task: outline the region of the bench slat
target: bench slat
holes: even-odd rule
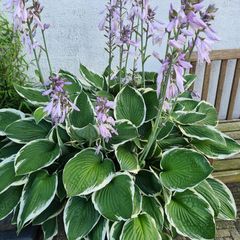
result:
[[[225,183],[233,183],[240,182],[240,170],[234,170],[232,171],[216,172],[213,173],[213,176],[222,181]]]
[[[210,82],[211,68],[211,64],[206,64],[204,78],[203,87],[201,99],[206,101],[208,96],[209,86]]]
[[[229,105],[227,113],[227,119],[232,119],[233,117],[233,113],[236,101],[238,86],[239,88],[240,76],[240,59],[238,59],[236,63],[236,66],[233,81],[230,97]]]
[[[235,159],[219,160],[215,160],[213,164],[214,168],[216,172],[231,170],[239,170],[240,168],[240,157]]]
[[[222,131],[223,132],[227,132],[240,131],[240,121],[236,121],[232,122],[220,122],[218,126],[217,125],[218,130]]]
[[[219,112],[222,98],[223,91],[226,75],[228,60],[223,60],[221,63],[220,71],[219,76],[217,90],[216,98],[215,102],[215,106],[218,113]]]

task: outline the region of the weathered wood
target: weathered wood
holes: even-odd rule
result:
[[[240,170],[232,170],[234,171],[229,171],[217,172],[213,173],[213,176],[218,179],[224,182],[225,183],[233,183],[240,182]]]
[[[206,64],[205,72],[204,76],[204,80],[203,85],[202,94],[201,98],[206,101],[208,96],[209,86],[210,81],[211,69],[211,64]]]
[[[190,68],[190,73],[193,74],[197,73],[196,72],[197,62],[195,61],[196,62],[191,62],[192,66],[191,70]]]
[[[219,76],[217,90],[216,98],[215,102],[215,106],[218,113],[219,112],[222,98],[223,90],[226,76],[226,72],[227,68],[228,60],[223,60],[221,63],[220,71]]]
[[[239,170],[240,168],[240,158],[236,158],[236,159],[218,160],[215,160],[213,164],[213,166],[216,172],[231,170]]]
[[[231,122],[226,121],[224,122],[219,122],[219,126],[218,124],[217,129],[223,132],[229,132],[236,131],[240,131],[240,121],[231,121]]]
[[[227,118],[228,120],[233,118],[233,113],[236,102],[237,92],[239,86],[240,80],[240,59],[238,59],[236,63],[236,66],[233,80],[231,92],[230,97],[229,105],[227,113]]]
[[[240,59],[240,49],[229,49],[225,50],[215,50],[210,53],[210,58],[212,61],[217,60],[223,60],[236,59]],[[194,51],[190,59],[190,61],[193,62],[198,60],[196,51],[195,53]]]
[[[235,131],[237,132],[233,131],[231,132],[224,132],[225,134],[232,138],[236,140],[240,140],[240,131]]]

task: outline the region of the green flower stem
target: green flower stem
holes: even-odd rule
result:
[[[44,47],[46,55],[49,68],[50,74],[52,77],[53,73],[53,72],[50,60],[47,46],[46,41],[44,30],[41,30],[42,34],[43,41],[44,45]]]
[[[141,22],[141,51],[140,49],[141,53],[141,59],[142,75],[142,82],[144,89],[145,87],[145,56],[144,51],[145,53],[144,46],[144,23],[142,19]]]
[[[119,78],[118,76],[120,91],[122,87],[122,74],[123,58],[123,45],[118,48],[120,49],[119,56]],[[119,1],[120,5],[120,33],[121,35],[123,28],[122,21],[123,7],[122,2],[121,0]]]
[[[44,84],[44,80],[40,65],[39,60],[37,56],[37,53],[35,49],[33,49],[34,56],[36,64],[38,69],[39,75],[39,79],[42,84]],[[34,44],[34,42],[31,28],[29,23],[27,24],[28,26],[29,32],[29,36],[32,44]]]
[[[133,63],[132,76],[132,81],[134,81],[135,77],[136,70],[137,60],[138,62],[138,57],[134,57]],[[140,22],[139,18],[138,18],[136,31],[135,34],[136,34],[135,37],[135,42],[139,41],[138,40],[138,33]],[[137,52],[137,47],[135,47],[135,52]]]
[[[153,130],[148,141],[148,143],[144,149],[142,154],[140,158],[140,162],[146,161],[145,160],[153,144],[156,140],[157,135],[159,127],[161,123],[161,118],[163,110],[163,107],[166,95],[167,86],[168,80],[169,82],[169,77],[171,77],[172,62],[170,62],[169,68],[167,73],[164,79],[164,81],[161,87],[161,91],[160,93],[161,99],[159,103],[158,110],[159,108],[156,120],[153,127]]]

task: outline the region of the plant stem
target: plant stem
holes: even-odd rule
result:
[[[47,46],[46,41],[45,34],[43,30],[41,30],[43,39],[44,47],[46,55],[49,68],[50,74],[52,77],[53,73],[50,60]]]
[[[35,59],[39,74],[39,79],[42,84],[44,84],[44,80],[42,72],[40,66],[39,59],[38,59],[36,50],[33,48],[34,57]],[[29,32],[29,36],[32,44],[33,46],[34,42],[32,32],[30,24],[28,22],[27,26],[28,25]]]
[[[145,21],[141,20],[141,51],[140,49],[141,53],[141,59],[142,75],[142,82],[144,89],[145,87],[145,65],[144,67],[145,63],[144,48],[144,22]],[[142,6],[142,13],[143,11],[143,4]]]
[[[132,80],[133,82],[135,78],[136,66],[138,60],[138,56],[136,57],[134,56],[133,64],[132,75]],[[137,26],[135,38],[135,42],[139,41],[138,40],[138,33],[140,21],[138,17]],[[135,47],[135,54],[137,51],[137,47]]]
[[[122,74],[123,58],[123,45],[122,45],[118,48],[120,48],[119,59],[119,85],[121,91],[122,85]],[[119,1],[120,5],[120,35],[122,34],[123,26],[122,18],[123,10],[122,0]]]

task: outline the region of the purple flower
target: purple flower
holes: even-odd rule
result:
[[[214,41],[207,39],[205,39],[197,38],[196,42],[196,46],[198,54],[198,60],[200,63],[204,63],[202,62],[207,61],[209,64],[211,61],[209,55],[209,54],[212,49],[211,45],[215,42]]]
[[[64,122],[67,115],[72,109],[79,111],[78,107],[69,100],[67,92],[63,89],[65,85],[69,85],[72,83],[68,82],[65,82],[65,80],[59,76],[54,76],[49,78],[50,82],[46,84],[49,85],[50,83],[50,88],[42,93],[45,96],[50,96],[50,101],[44,109],[48,116],[50,116],[52,120],[53,124],[60,124]]]
[[[173,47],[178,49],[182,49],[184,46],[186,42],[186,37],[182,34],[181,33],[178,37],[178,38],[176,41],[175,39],[169,40],[169,45]]]
[[[113,101],[108,101],[107,98],[99,97],[98,96],[95,109],[97,121],[98,129],[100,136],[107,142],[112,138],[113,134],[117,135],[118,134],[116,130],[114,128],[115,124],[115,120],[109,115],[109,111],[114,108],[115,104]]]

